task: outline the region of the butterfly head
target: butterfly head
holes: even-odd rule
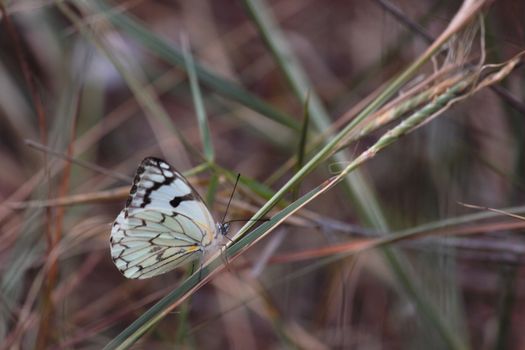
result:
[[[228,234],[230,227],[230,223],[226,222],[218,222],[217,225],[217,231],[221,236],[225,236]]]

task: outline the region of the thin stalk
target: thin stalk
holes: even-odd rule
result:
[[[203,145],[203,150],[204,156],[208,162],[214,162],[214,148],[212,143],[210,130],[202,96],[199,85],[197,74],[196,74],[194,61],[190,52],[189,44],[185,41],[183,52],[186,65],[186,69],[190,83],[191,90],[201,138]]]

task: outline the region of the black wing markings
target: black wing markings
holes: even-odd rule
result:
[[[179,173],[173,170],[169,164],[157,158],[149,157],[143,160],[137,169],[125,208],[125,217],[127,217],[129,208],[144,208],[151,203],[151,193],[158,190],[164,186],[168,186],[173,183],[177,179],[183,179]],[[164,179],[161,181],[157,181],[144,177],[147,168],[155,175],[161,175]],[[140,183],[144,180],[150,181],[154,184],[148,188]],[[142,199],[139,206],[132,206],[134,199]],[[136,192],[140,189],[144,190],[144,195],[138,193]]]
[[[195,200],[195,195],[194,197],[193,193],[189,193],[183,196],[176,196],[169,202],[170,204],[173,208],[177,208],[180,204],[181,202],[186,201],[190,201]]]

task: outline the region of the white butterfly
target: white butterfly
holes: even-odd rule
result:
[[[228,228],[228,224],[219,223],[215,224],[212,215],[199,195],[181,174],[176,171],[167,163],[160,159],[149,157],[143,160],[137,170],[126,206],[119,214],[112,226],[110,242],[112,259],[118,269],[128,278],[147,278],[162,274],[188,262],[202,257],[204,253],[217,249]]]

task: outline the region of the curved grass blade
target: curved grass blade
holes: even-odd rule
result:
[[[396,93],[416,74],[421,67],[431,59],[452,36],[468,24],[472,19],[476,17],[486,1],[469,2],[465,1],[447,27],[431,45],[408,67],[400,74],[392,79],[382,92],[336,135],[316,154],[256,213],[252,219],[261,219],[288,191],[299,183],[302,179],[336,151],[340,142],[366,118]],[[260,5],[261,0],[245,0],[245,2],[261,28],[268,28],[261,31],[262,34],[266,33],[266,40],[273,38],[274,54],[290,54],[282,39],[275,42],[275,33],[279,34],[273,19],[269,15],[264,7]],[[368,214],[378,218],[377,222],[381,229],[385,229],[381,215],[376,213],[374,208],[378,207],[376,203],[371,203]],[[252,222],[248,222],[239,232],[238,236],[245,233],[253,226]],[[288,79],[294,77],[295,73],[287,74]],[[289,65],[284,65],[282,69],[289,69]],[[301,73],[301,79],[305,79]],[[305,80],[296,80],[300,82]]]
[[[219,252],[207,263],[183,282],[180,286],[163,298],[143,314],[109,343],[108,343],[104,349],[127,349],[145,333],[165,316],[184,301],[189,296],[208,281],[212,276],[220,271],[224,268],[224,257]],[[336,178],[332,178],[309,192],[287,207],[279,212],[268,221],[267,221],[238,241],[229,246],[225,252],[227,258],[232,259],[236,257],[242,252],[269,233],[287,218],[333,185]]]
[[[269,9],[269,7],[264,0],[244,0],[245,5],[259,30],[260,34],[267,44],[276,62],[299,101],[303,102],[308,99],[308,114],[314,127],[321,132],[330,128],[331,120],[329,114],[315,90],[300,62],[289,45],[276,20]],[[368,184],[365,177],[359,172],[354,172],[345,179],[345,185],[354,198],[354,204],[364,220],[384,230],[386,229],[386,223],[373,190]],[[333,155],[337,162],[348,164],[352,158],[343,153]]]

